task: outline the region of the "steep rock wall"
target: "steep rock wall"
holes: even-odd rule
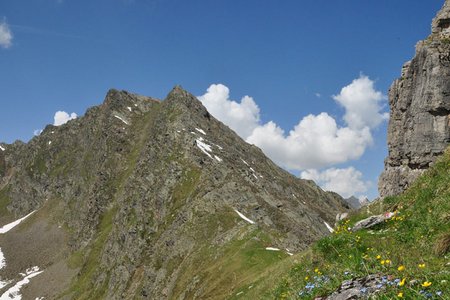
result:
[[[379,179],[379,192],[382,197],[401,193],[405,189],[434,162],[437,156],[441,155],[450,142],[450,1],[446,0],[445,4],[432,22],[432,33],[427,39],[417,44],[415,57],[410,61],[406,62],[403,67],[401,77],[393,82],[389,92],[389,100],[391,112],[388,130],[388,156],[385,161],[385,169]]]

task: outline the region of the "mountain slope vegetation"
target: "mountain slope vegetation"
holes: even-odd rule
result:
[[[317,241],[311,248],[290,258],[290,263],[285,262],[273,268],[270,273],[279,275],[279,280],[271,278],[269,274],[255,282],[241,289],[242,293],[234,299],[255,299],[263,296],[268,299],[314,299],[318,297],[324,299],[338,289],[344,281],[365,278],[370,275],[377,276],[380,280],[376,287],[377,292],[371,294],[373,299],[450,299],[450,147],[439,160],[405,192],[398,196],[391,196],[373,203],[339,222],[334,233]],[[393,216],[382,223],[371,228],[355,231],[349,230],[356,222],[373,215],[383,214],[387,212],[394,212]]]

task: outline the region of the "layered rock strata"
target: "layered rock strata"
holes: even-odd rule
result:
[[[401,193],[440,156],[450,143],[450,1],[447,0],[432,22],[432,32],[430,36],[417,44],[415,57],[404,64],[400,78],[394,81],[389,92],[389,100],[391,111],[388,129],[388,156],[385,161],[385,169],[379,179],[379,192],[382,197]]]

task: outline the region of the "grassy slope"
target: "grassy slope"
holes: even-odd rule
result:
[[[388,276],[391,282],[404,279],[404,285],[388,285],[385,291],[376,295],[375,299],[450,299],[450,148],[445,155],[407,191],[399,196],[386,198],[367,207],[342,222],[335,233],[317,242],[310,250],[298,254],[276,266],[254,281],[255,288],[250,289],[243,287],[244,293],[235,298],[248,299],[313,299],[318,296],[326,296],[338,288],[343,280],[362,277],[371,274],[379,274]],[[355,233],[349,232],[346,228],[351,227],[354,223],[371,215],[383,213],[389,211],[395,211],[396,215],[391,219],[369,230],[362,230]],[[427,287],[423,286],[424,281],[432,284]]]

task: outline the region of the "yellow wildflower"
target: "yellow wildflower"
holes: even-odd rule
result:
[[[381,259],[381,255],[377,255],[376,258],[377,259]]]
[[[404,265],[400,265],[397,269],[399,270],[397,271],[404,271],[405,270],[405,266]]]
[[[385,264],[385,260],[383,260],[380,262],[383,266]]]
[[[403,292],[399,292],[397,296],[400,298],[403,298]]]
[[[317,267],[314,271],[315,273],[319,272],[319,269]]]
[[[424,281],[426,282],[422,283],[422,287],[426,288],[432,285],[432,283],[428,281]]]
[[[392,262],[388,259],[386,260],[385,261],[386,264],[390,264]]]
[[[406,278],[403,278],[399,283],[398,285],[400,286],[404,286],[405,282],[406,282]]]
[[[425,268],[425,263],[421,263],[423,264],[419,264],[418,267],[421,268]]]
[[[307,276],[306,275],[305,280],[308,280],[310,278]]]

